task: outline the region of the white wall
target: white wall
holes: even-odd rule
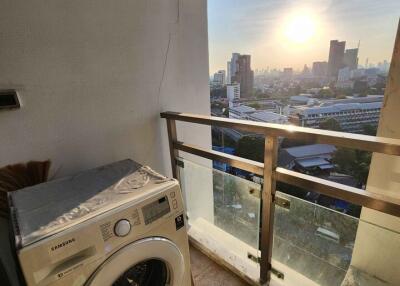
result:
[[[159,111],[168,110],[209,114],[207,18],[206,0],[84,0],[80,1],[60,0],[43,0],[37,1],[3,0],[0,9],[0,89],[16,88],[22,101],[22,109],[13,111],[0,111],[0,166],[24,161],[51,159],[56,177],[128,157],[170,174],[165,122],[159,118]],[[177,131],[191,142],[206,146],[211,143],[209,128],[202,128],[200,132],[192,127]]]
[[[353,256],[351,264],[356,267],[378,278],[388,282],[392,285],[400,285],[400,274],[398,268],[400,253],[400,218],[378,212],[367,208],[363,208],[360,219]],[[378,136],[400,139],[399,111],[400,109],[400,24],[394,50],[385,94],[384,103],[382,108],[378,131]],[[371,192],[382,194],[396,198],[400,198],[400,157],[373,153],[373,155],[366,189]]]

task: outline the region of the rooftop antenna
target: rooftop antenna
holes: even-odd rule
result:
[[[357,48],[359,51],[360,45],[360,41],[359,39]]]

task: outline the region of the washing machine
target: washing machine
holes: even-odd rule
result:
[[[186,229],[186,224],[180,187],[176,180],[167,178],[142,165],[131,160],[125,160],[83,172],[76,175],[38,185],[20,190],[9,195],[15,238],[18,259],[27,285],[84,286],[112,286],[125,285],[156,286],[160,285],[187,286],[191,284],[188,239]]]

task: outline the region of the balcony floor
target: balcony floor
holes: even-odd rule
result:
[[[208,258],[208,257],[198,250],[192,246],[190,247],[191,263],[192,273],[194,281],[195,286],[247,286],[249,285],[240,278],[231,272],[227,270]]]

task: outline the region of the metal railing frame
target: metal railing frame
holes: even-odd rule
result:
[[[278,138],[283,137],[299,139],[309,142],[326,144],[380,153],[390,155],[400,156],[400,140],[388,138],[363,135],[294,126],[264,123],[192,114],[172,112],[161,112],[161,118],[167,119],[167,125],[171,165],[174,178],[178,178],[176,160],[179,150],[212,160],[219,161],[263,177],[264,181],[261,198],[262,202],[260,251],[261,249],[260,274],[260,283],[268,284],[270,280],[272,267],[271,263],[272,255],[273,231],[275,204],[276,181],[282,182],[310,190],[358,205],[369,208],[391,215],[400,217],[400,200],[383,195],[370,192],[301,173],[277,167],[278,145]],[[177,141],[176,121],[181,121],[205,125],[232,128],[248,132],[263,134],[265,138],[264,164],[254,161],[212,150],[208,150],[197,146]]]

